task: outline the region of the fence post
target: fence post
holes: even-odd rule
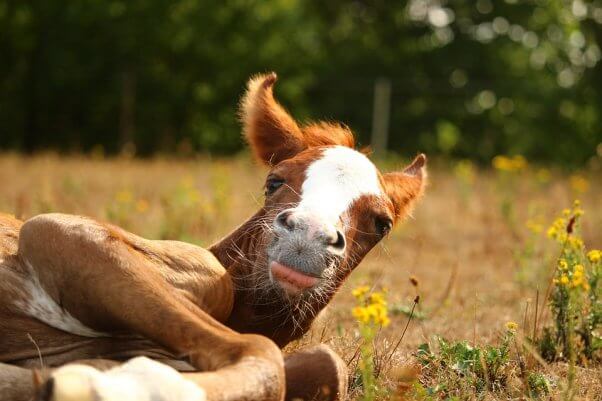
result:
[[[374,94],[373,115],[371,145],[372,149],[375,155],[382,156],[386,153],[387,149],[390,114],[391,82],[390,78],[380,78],[376,80],[374,87]]]

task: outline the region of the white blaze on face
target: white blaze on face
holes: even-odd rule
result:
[[[311,163],[306,172],[306,177],[301,190],[301,201],[296,209],[319,217],[322,222],[331,224],[336,226],[342,214],[350,207],[352,203],[363,195],[383,195],[379,182],[376,167],[366,156],[348,147],[338,146],[325,149],[321,158]]]

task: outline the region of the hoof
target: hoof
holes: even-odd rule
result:
[[[325,345],[319,345],[311,348],[301,350],[290,355],[285,358],[286,381],[286,399],[291,401],[299,399],[305,400],[336,401],[347,399],[348,373],[347,366],[337,354],[329,347]]]

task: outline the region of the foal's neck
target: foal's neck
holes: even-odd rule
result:
[[[265,216],[265,211],[261,209],[244,223],[218,242],[212,245],[209,249],[226,269],[235,280],[250,273],[255,263],[257,256],[257,250],[263,237],[261,223]]]
[[[304,310],[297,310],[289,307],[289,313],[281,313],[288,308],[285,300],[275,297],[268,301],[257,301],[257,293],[251,289],[258,284],[253,281],[254,269],[261,268],[257,264],[258,257],[265,255],[267,243],[264,235],[266,214],[265,210],[261,209],[247,221],[217,243],[208,248],[229,272],[235,285],[234,304],[232,313],[226,324],[239,332],[263,334],[282,346],[302,336],[310,327],[317,313],[324,308],[335,292],[316,300],[308,301]]]

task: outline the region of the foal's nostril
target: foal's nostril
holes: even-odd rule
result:
[[[336,233],[336,239],[335,241],[330,243],[330,244],[333,248],[341,250],[345,248],[345,238],[341,231],[337,230]]]
[[[288,210],[286,210],[279,213],[276,218],[276,222],[284,228],[288,230],[293,230],[294,228],[294,223],[292,217],[291,219],[292,212]]]

